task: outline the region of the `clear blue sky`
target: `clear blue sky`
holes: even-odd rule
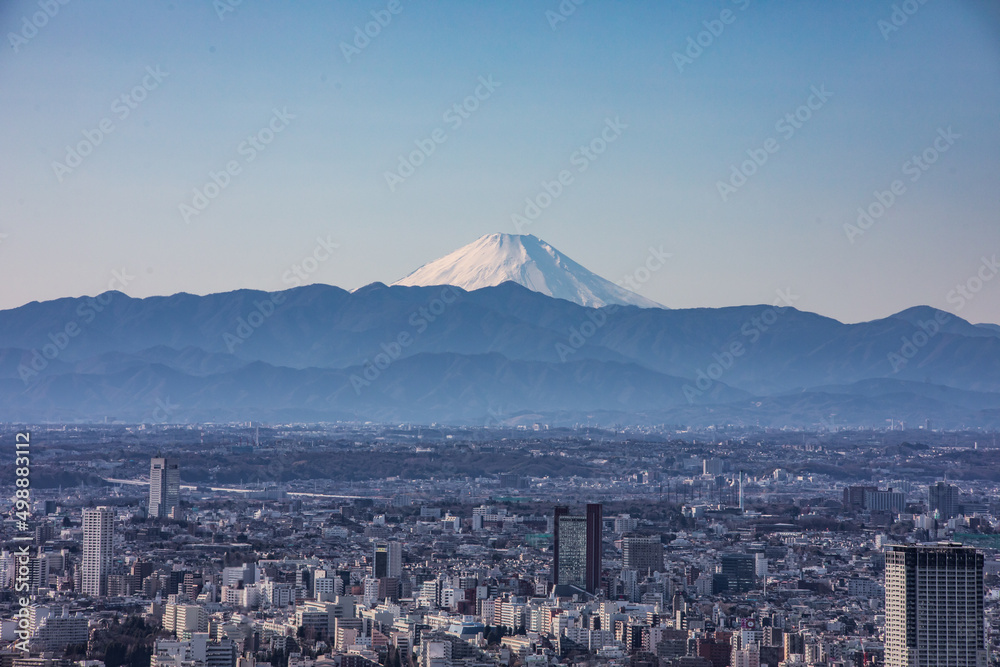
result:
[[[559,12],[557,0],[423,3],[409,0],[349,63],[342,49],[389,1],[285,3],[245,0],[220,16],[219,7],[234,0],[137,3],[73,0],[46,18],[36,2],[16,0],[0,6],[3,48],[0,52],[0,309],[62,296],[100,293],[124,267],[129,295],[286,288],[289,268],[317,251],[317,236],[339,245],[310,266],[308,280],[353,288],[375,281],[389,282],[487,232],[516,232],[511,217],[564,169],[574,181],[525,229],[612,281],[643,264],[652,245],[673,255],[642,287],[641,294],[674,308],[773,302],[776,290],[792,289],[799,307],[846,321],[871,320],[921,303],[956,311],[947,294],[980,272],[982,259],[1000,253],[1000,15],[984,3],[927,1],[890,32],[894,2],[585,2],[553,28],[546,11]],[[446,140],[391,192],[384,174],[437,129]],[[971,321],[1000,321],[1000,281],[997,275],[958,311]],[[883,216],[850,243],[846,227],[898,178],[904,188]],[[233,160],[240,172],[187,224],[179,209]],[[717,184],[770,139],[776,152],[724,201]],[[573,152],[598,138],[610,117],[628,126],[581,173]],[[478,90],[480,76],[500,83],[458,126],[445,112]],[[69,172],[52,165],[67,162],[66,149],[95,136],[103,121],[113,129]],[[813,86],[831,93],[792,134],[778,122],[809,101]],[[905,167],[949,127],[953,136],[926,171]],[[240,144],[269,125],[281,129],[261,151]],[[679,69],[676,59],[699,35],[707,47]],[[132,106],[119,100],[145,82]],[[45,24],[34,33],[24,21]]]

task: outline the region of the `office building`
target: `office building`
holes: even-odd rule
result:
[[[986,667],[987,661],[984,628],[984,612],[983,555],[974,548],[952,543],[890,546],[886,554],[885,587],[886,591],[886,618],[885,663],[886,667]]]
[[[555,582],[557,586],[569,585],[581,588],[586,588],[586,569],[587,552],[586,543],[587,527],[586,516],[574,516],[566,514],[557,519],[557,538],[559,542],[559,553],[555,565]]]
[[[179,464],[177,460],[164,458],[152,458],[150,465],[150,475],[148,513],[150,517],[180,519],[180,487]]]
[[[659,536],[645,537],[632,536],[623,538],[622,542],[623,556],[623,568],[630,570],[635,570],[642,574],[663,571],[663,548]]]
[[[721,557],[720,573],[726,578],[729,592],[745,592],[753,589],[755,584],[756,562],[756,554],[726,554]]]
[[[942,481],[929,486],[928,499],[929,513],[936,516],[942,520],[947,520],[958,515],[958,487]]]
[[[599,589],[602,566],[603,535],[602,530],[602,504],[587,504],[585,517],[569,515],[567,507],[555,507],[553,579],[556,586],[572,586],[593,594]]]
[[[375,579],[380,579],[390,577],[399,579],[402,574],[402,550],[400,542],[377,542],[374,547],[372,571],[372,574]]]
[[[113,513],[110,507],[103,506],[83,510],[83,556],[82,563],[81,592],[86,595],[103,596],[107,591],[107,576],[111,573],[113,533]]]

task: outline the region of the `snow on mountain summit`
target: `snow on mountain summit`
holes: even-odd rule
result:
[[[393,285],[410,286],[453,285],[469,291],[512,281],[534,291],[589,307],[598,307],[615,304],[637,306],[647,308],[663,308],[659,304],[596,275],[535,236],[493,233],[481,237],[475,241],[421,267]]]

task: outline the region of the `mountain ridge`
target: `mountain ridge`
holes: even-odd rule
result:
[[[179,406],[168,417],[177,421],[300,416],[315,420],[359,419],[482,422],[494,411],[585,419],[588,414],[614,414],[619,421],[707,424],[751,422],[814,426],[833,414],[846,425],[871,425],[887,418],[947,425],[997,425],[1000,412],[1000,339],[954,315],[934,336],[921,337],[929,310],[851,325],[791,307],[779,310],[764,304],[723,308],[667,309],[627,306],[586,307],[508,282],[470,292],[456,287],[408,287],[373,284],[355,292],[316,284],[277,292],[239,290],[202,296],[186,294],[138,299],[119,293],[103,294],[104,310],[90,315],[94,297],[66,298],[0,311],[0,420],[164,420],[158,402]],[[888,357],[912,340],[922,343],[896,372]],[[73,337],[60,338],[70,321],[80,328]]]

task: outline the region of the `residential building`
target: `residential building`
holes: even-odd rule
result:
[[[886,554],[886,620],[885,665],[889,667],[985,667],[987,663],[984,626],[984,609],[983,554],[975,549],[954,543],[890,546]]]
[[[83,549],[81,591],[84,595],[103,596],[107,591],[107,578],[111,571],[112,560],[113,526],[114,515],[112,509],[105,506],[83,509]]]

